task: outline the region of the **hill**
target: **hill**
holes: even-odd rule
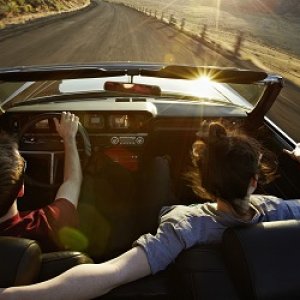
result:
[[[220,8],[223,10],[229,10],[232,12],[240,13],[244,12],[251,13],[271,13],[282,16],[287,15],[295,16],[299,16],[300,12],[300,0],[264,0],[260,1],[246,0],[223,0],[220,2],[219,0],[199,0],[198,3],[205,6],[217,7],[219,2],[221,3]]]
[[[300,10],[300,0],[266,0],[262,1],[242,0],[244,1],[236,0],[226,0],[222,2],[222,9],[227,10],[225,9],[230,9],[230,10],[234,9],[239,12],[262,13],[269,13],[278,15],[283,16],[287,15],[288,16],[299,16]]]
[[[83,7],[89,4],[91,0],[0,0],[0,29],[6,27],[7,25],[14,24],[23,23],[29,20],[36,18],[42,17],[47,15],[56,14],[61,12],[75,10]]]

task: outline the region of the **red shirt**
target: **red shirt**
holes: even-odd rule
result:
[[[48,206],[32,211],[24,212],[20,212],[11,218],[0,224],[0,235],[5,236],[13,236],[26,238],[36,240],[39,244],[43,252],[51,252],[65,249],[63,245],[59,242],[59,238],[58,234],[60,229],[64,227],[77,227],[78,223],[78,214],[74,205],[68,200],[62,198],[56,200]]]

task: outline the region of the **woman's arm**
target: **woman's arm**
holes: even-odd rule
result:
[[[85,264],[79,265],[54,278],[44,282],[27,286],[15,287],[4,289],[0,289],[0,299],[41,299],[45,300],[50,299],[68,299],[72,300],[81,299],[91,299],[104,294],[116,287],[149,275],[151,272],[145,252],[141,247],[136,247],[116,258],[101,264]]]

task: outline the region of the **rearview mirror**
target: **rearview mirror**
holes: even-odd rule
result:
[[[142,84],[130,83],[126,83],[116,82],[106,81],[104,85],[104,90],[108,91],[112,91],[125,93],[132,94],[144,95],[159,96],[161,95],[161,90],[159,86]]]

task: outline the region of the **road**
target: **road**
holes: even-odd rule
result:
[[[43,23],[10,38],[2,39],[0,34],[0,67],[24,65],[37,65],[104,62],[115,61],[141,61],[183,64],[230,66],[236,66],[236,62],[227,59],[218,53],[196,41],[174,28],[127,7],[97,0],[92,8],[68,17],[58,18],[55,22]],[[300,140],[300,130],[298,124],[291,125],[291,120],[298,120],[300,113],[300,104],[296,102],[298,94],[289,89],[289,91],[284,91],[283,97],[279,98],[278,108],[274,107],[272,114],[292,135],[296,139]]]

